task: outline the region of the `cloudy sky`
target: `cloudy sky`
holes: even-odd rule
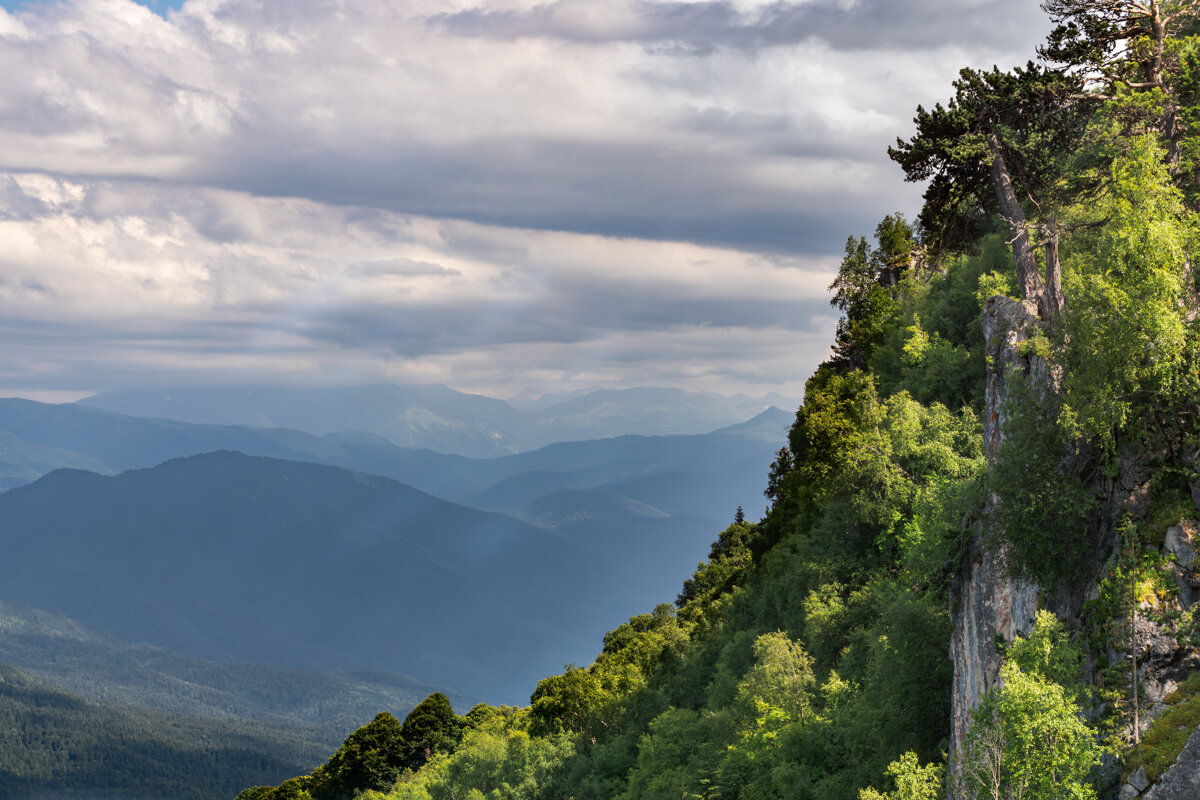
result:
[[[66,398],[101,389],[189,383],[439,383],[505,397],[518,391],[647,385],[795,396],[829,347],[834,321],[826,290],[848,235],[868,234],[888,211],[915,212],[920,194],[886,158],[886,145],[910,131],[914,106],[944,100],[958,67],[1022,64],[1048,29],[1034,0],[144,0],[0,1],[0,230],[0,394]]]

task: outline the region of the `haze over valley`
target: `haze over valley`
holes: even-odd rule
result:
[[[334,390],[233,387],[102,395],[69,405],[0,398],[0,534],[7,556],[0,567],[0,660],[26,673],[13,686],[49,687],[100,703],[172,713],[189,715],[188,725],[245,724],[249,751],[318,755],[384,708],[400,715],[437,689],[464,710],[479,701],[523,706],[541,676],[590,657],[597,640],[622,620],[673,597],[709,548],[710,537],[742,508],[761,507],[764,469],[782,443],[791,415],[762,401],[668,390],[586,393],[517,409],[502,401],[433,387],[377,386]],[[611,433],[624,417],[641,433],[573,441],[555,441],[599,430]],[[290,422],[307,429],[234,424]],[[147,412],[134,417],[104,406]],[[356,420],[376,430],[345,428]],[[421,450],[392,441],[425,443]]]

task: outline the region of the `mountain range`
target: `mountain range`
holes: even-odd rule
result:
[[[222,452],[171,460],[159,466],[110,477],[63,469],[0,496],[0,538],[7,556],[0,565],[0,584],[7,599],[38,608],[54,609],[120,639],[149,642],[196,657],[338,669],[386,669],[435,677],[436,682],[507,700],[518,700],[530,687],[511,683],[531,655],[576,639],[558,596],[590,580],[569,573],[574,549],[564,538],[509,517],[457,506],[387,479],[329,467]],[[482,675],[475,668],[482,658],[493,663]]]
[[[704,433],[661,435],[631,434],[564,442],[483,458],[400,445],[377,431],[332,424],[313,430],[130,416],[91,403],[51,404],[0,398],[0,661],[24,694],[0,697],[0,714],[27,721],[31,698],[51,697],[74,710],[50,722],[45,737],[91,736],[88,719],[109,719],[129,731],[165,729],[166,740],[133,736],[130,753],[241,735],[248,752],[286,754],[286,764],[260,760],[261,779],[236,764],[229,769],[251,783],[299,770],[381,709],[402,716],[432,690],[445,692],[461,712],[478,701],[526,705],[539,677],[591,658],[596,640],[625,619],[674,596],[739,506],[756,511],[766,471],[793,416],[771,406],[752,417],[721,411],[735,422]],[[540,399],[519,410],[484,398],[479,405],[527,422],[555,408],[561,421],[638,399],[631,392]],[[0,786],[71,797],[66,783],[39,785],[15,777]],[[550,438],[588,425],[544,424],[539,435]],[[685,408],[678,415],[684,428],[701,418]],[[538,441],[531,422],[521,429],[524,443]],[[649,430],[671,429],[664,412]],[[298,412],[277,419],[309,424]],[[462,414],[451,402],[441,420]]]
[[[444,386],[377,385],[353,387],[272,387],[268,386],[178,387],[101,393],[79,401],[81,405],[138,417],[170,419],[194,423],[295,429],[318,435],[354,431],[372,432],[399,446],[481,458],[533,450],[555,442],[587,440],[631,434],[652,436],[698,434],[745,421],[773,405],[795,409],[798,401],[773,394],[758,398],[659,388],[601,390],[560,396],[546,395],[514,406],[504,400],[459,392]]]

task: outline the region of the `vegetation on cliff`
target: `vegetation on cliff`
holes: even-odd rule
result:
[[[1084,723],[1084,647],[1096,658],[1095,631],[1104,631],[1104,653],[1123,646],[1120,624],[1149,567],[1117,543],[1111,561],[1101,531],[1122,511],[1142,547],[1154,508],[1134,496],[1117,509],[1102,488],[1138,452],[1163,476],[1156,497],[1175,504],[1191,473],[1184,456],[1200,434],[1200,334],[1193,255],[1200,193],[1200,45],[1195,2],[1136,3],[1054,0],[1045,6],[1057,26],[1040,53],[1045,61],[1007,72],[964,70],[949,105],[917,110],[915,135],[890,151],[912,180],[929,180],[925,205],[914,225],[897,213],[882,220],[872,240],[852,236],[832,291],[842,316],[833,353],[811,379],[785,448],[768,471],[766,516],[755,524],[740,518],[722,533],[673,606],[664,604],[608,633],[596,661],[541,681],[526,708],[477,709],[455,722],[419,767],[326,793],[328,766],[297,782],[243,793],[243,800],[366,796],[378,800],[562,798],[829,798],[936,798],[949,773],[967,797],[1093,798],[1101,745],[1121,749],[1128,727],[1120,671],[1109,680],[1108,714]],[[963,567],[989,497],[988,541],[1013,576],[1032,579],[1050,593],[1105,576],[1086,631],[1041,615],[1029,637],[1007,643],[1001,684],[979,704],[969,735],[945,771],[950,742],[950,586]],[[1043,366],[1040,378],[1011,375],[1001,443],[985,454],[983,431],[988,360],[979,321],[991,296],[1014,295],[1038,310],[1021,352]]]

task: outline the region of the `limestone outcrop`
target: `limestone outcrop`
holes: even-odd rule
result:
[[[968,561],[951,592],[953,630],[949,654],[954,664],[952,708],[952,749],[957,752],[965,736],[971,715],[984,694],[996,683],[1001,662],[996,646],[997,640],[1011,641],[1015,635],[1029,633],[1038,605],[1038,588],[1027,582],[1013,580],[1004,574],[998,557],[985,543],[992,502],[988,503],[970,548]],[[1054,379],[1045,361],[1024,345],[1038,324],[1037,303],[996,296],[988,300],[983,320],[988,368],[985,401],[984,434],[988,461],[993,461],[1004,436],[1006,407],[1013,375],[1027,375],[1038,385],[1051,389]]]

